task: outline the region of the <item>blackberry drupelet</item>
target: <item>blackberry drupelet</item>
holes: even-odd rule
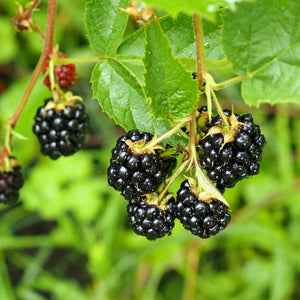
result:
[[[63,64],[61,65],[57,65],[54,67],[56,79],[60,87],[61,88],[66,89],[75,84],[76,78],[76,69],[75,64]],[[51,84],[49,75],[48,73],[44,80],[44,84],[51,90]],[[49,68],[49,60],[45,63],[44,72],[45,74]],[[65,58],[69,58],[65,54],[59,53],[57,57],[61,59]]]
[[[108,183],[117,190],[128,200],[147,193],[151,193],[157,190],[162,183],[175,166],[176,160],[174,157],[161,157],[162,149],[153,149],[153,151],[147,152],[142,151],[139,153],[135,152],[134,149],[129,147],[129,144],[144,145],[151,141],[154,136],[146,132],[141,133],[137,130],[133,130],[118,139],[116,145],[113,149],[109,167],[107,171]]]
[[[157,205],[148,203],[146,195],[134,199],[130,199],[127,208],[128,216],[128,220],[131,226],[133,231],[138,235],[144,236],[150,240],[154,240],[162,237],[166,235],[170,235],[172,230],[174,226],[175,214],[175,200],[173,196],[169,197],[168,201],[164,207],[161,207]]]
[[[251,114],[240,115],[234,114],[235,122],[238,124],[233,132],[233,140],[224,144],[224,137],[222,133],[212,134],[207,136],[201,140],[200,144],[202,151],[199,156],[200,164],[207,172],[207,175],[211,180],[216,181],[218,189],[233,187],[236,183],[242,179],[259,173],[259,161],[261,161],[262,150],[266,143],[264,136],[261,134],[259,126],[254,124]],[[206,133],[208,133],[210,128],[214,126],[222,126],[222,120],[220,116],[212,118],[211,124],[207,123],[207,129]],[[229,118],[233,113],[229,110],[224,110],[224,114]]]
[[[192,234],[196,235],[202,238],[208,238],[212,235],[216,235],[220,231],[226,228],[226,227],[230,221],[231,217],[228,213],[228,209],[227,206],[218,200],[212,199],[208,202],[209,201],[204,201],[191,190],[191,186],[188,180],[185,180],[181,185],[181,186],[177,193],[177,198],[175,214],[182,224],[183,224],[184,228],[192,232]]]
[[[32,129],[39,139],[41,146],[41,151],[44,155],[48,155],[52,159],[58,159],[61,155],[66,156],[71,155],[79,150],[83,145],[88,125],[88,117],[85,112],[85,106],[79,101],[71,104],[62,105],[60,104],[56,106],[55,105],[52,98],[46,99],[44,105],[38,109],[35,118],[35,123]],[[46,106],[53,101],[53,108],[46,109]]]
[[[23,178],[20,169],[21,169],[19,165],[15,165],[10,171],[0,171],[0,203],[11,205],[16,203],[19,197],[19,190],[23,185]]]

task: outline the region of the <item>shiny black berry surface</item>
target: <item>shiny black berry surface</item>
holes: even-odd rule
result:
[[[19,197],[19,190],[23,185],[23,178],[20,170],[20,166],[15,166],[11,171],[5,172],[0,172],[0,203],[11,205],[17,202],[17,201]]]
[[[177,193],[177,198],[175,214],[182,224],[183,224],[184,228],[192,232],[192,234],[196,235],[202,238],[208,238],[212,235],[215,235],[226,227],[230,221],[231,217],[228,213],[228,209],[223,203],[219,201],[214,199],[210,202],[205,202],[200,199],[191,191],[189,182],[186,179],[181,185],[181,186]]]
[[[133,130],[118,139],[116,145],[112,150],[112,155],[109,166],[107,171],[108,183],[122,194],[127,199],[131,199],[138,196],[156,191],[157,189],[174,167],[176,160],[175,158],[164,158],[160,156],[160,152],[156,150],[154,154],[138,154],[132,152],[126,142],[128,140],[135,142],[144,140],[147,144],[154,137],[149,133],[145,132],[141,133],[137,130]]]
[[[68,156],[78,151],[83,145],[88,125],[88,118],[85,112],[85,108],[82,103],[78,102],[73,106],[66,105],[63,110],[57,110],[54,108],[45,110],[45,106],[50,102],[54,102],[52,98],[46,99],[44,105],[38,109],[35,118],[35,123],[33,127],[33,130],[40,142],[41,146],[41,151],[44,155],[48,155],[52,159],[56,159],[63,155],[64,156]]]
[[[174,226],[175,214],[175,201],[173,197],[168,200],[167,207],[166,209],[162,209],[154,205],[150,205],[143,201],[143,197],[138,197],[138,198],[129,200],[129,203],[127,207],[128,216],[128,220],[130,224],[133,231],[138,235],[144,236],[150,240],[154,240],[162,237],[166,235],[170,235],[172,230]]]
[[[224,138],[222,134],[211,134],[204,138],[200,143],[202,151],[199,156],[200,164],[207,171],[207,175],[209,178],[217,183],[217,188],[221,189],[233,187],[237,182],[249,176],[255,175],[259,173],[259,163],[262,158],[262,150],[266,143],[264,136],[261,133],[259,126],[253,123],[253,119],[251,114],[240,115],[235,114],[236,119],[241,124],[239,129],[234,136],[234,141],[224,144]],[[210,124],[207,124],[207,131],[213,126],[219,126],[222,122],[222,118],[218,116],[213,118]],[[232,114],[230,110],[224,110],[224,114],[228,117]]]

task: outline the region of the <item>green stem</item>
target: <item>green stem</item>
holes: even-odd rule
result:
[[[229,125],[227,117],[226,117],[220,104],[214,91],[212,89],[211,91],[212,97],[217,108],[218,113],[222,119],[223,122],[227,130],[230,131],[230,125]]]
[[[206,82],[205,94],[206,94],[207,101],[207,105],[208,113],[209,123],[211,122],[212,112],[212,107],[211,92],[211,88],[209,84],[209,83]]]
[[[169,188],[173,183],[176,179],[182,172],[189,162],[189,160],[185,160],[187,161],[183,162],[173,175],[168,179],[167,183],[164,187],[159,196],[159,204],[163,204],[162,205],[165,203],[160,202],[164,197]]]
[[[219,90],[225,88],[229,86],[240,82],[250,77],[248,76],[238,76],[233,78],[217,84],[215,84],[212,86],[213,90]]]
[[[143,151],[156,145],[160,143],[160,142],[174,134],[190,121],[190,117],[186,117],[186,118],[181,119],[181,121],[169,131],[167,132],[161,136],[157,138],[153,138],[151,142],[147,143],[143,148],[142,151]]]
[[[104,60],[108,58],[109,57],[103,56],[96,56],[98,57],[82,58],[76,58],[60,59],[56,59],[54,62],[55,65],[69,64],[72,63],[81,63],[98,62],[100,60]]]

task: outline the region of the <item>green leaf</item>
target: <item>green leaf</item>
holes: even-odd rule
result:
[[[121,61],[114,59],[109,59],[106,61],[100,61],[94,68],[91,81],[93,89],[94,96],[99,102],[104,112],[114,119],[115,123],[122,126],[127,130],[138,129],[141,131],[146,131],[154,134],[156,129],[159,136],[171,129],[172,127],[169,121],[163,120],[155,120],[149,113],[149,107],[142,87],[132,72]],[[185,144],[185,140],[181,137],[173,136],[172,139],[168,139],[168,142],[175,144],[179,142]]]
[[[160,26],[157,22],[152,22],[147,24],[146,31],[146,40],[145,57],[144,62],[146,71],[145,76],[145,90],[148,97],[151,101],[152,114],[157,118],[169,120],[177,119],[185,117],[193,110],[198,98],[198,84],[196,80],[193,80],[191,74],[187,72],[178,60],[173,57],[167,38],[163,33]]]
[[[297,0],[281,0],[277,1],[273,0],[263,0],[253,3],[241,3],[235,12],[228,11],[225,16],[224,21],[223,43],[226,54],[229,60],[233,63],[235,71],[240,75],[248,76],[249,78],[242,83],[242,94],[246,103],[258,106],[260,102],[268,102],[274,104],[280,102],[300,102],[300,92],[299,88],[300,70],[300,21],[299,17],[300,11],[300,2]]]
[[[170,16],[164,17],[160,20],[161,27],[168,38],[174,56],[182,58],[183,64],[187,63],[187,69],[191,71],[196,71],[196,48],[194,28],[193,18],[190,16],[179,12],[177,18],[171,18]],[[216,23],[212,23],[208,21],[203,20],[204,40],[205,54],[208,71],[214,70],[226,67],[231,65],[225,57],[221,42],[221,19],[219,16]],[[122,42],[117,51],[118,55],[129,55],[144,56],[144,47],[146,42],[145,31],[145,26],[139,29]],[[191,70],[191,65],[194,68]]]
[[[174,55],[181,57],[191,57],[196,58],[196,45],[195,40],[194,25],[192,16],[187,15],[182,13],[179,13],[176,19],[169,17],[164,18],[161,22],[161,27],[167,36]]]
[[[188,0],[190,1],[175,0],[171,1],[167,0],[145,0],[144,2],[151,6],[164,8],[173,14],[177,14],[179,12],[184,12],[190,14],[196,13],[200,14],[208,19],[213,20],[215,16],[214,14],[215,10],[221,7],[227,6],[234,7],[234,3],[239,1],[223,0]]]
[[[119,10],[118,7],[127,7],[131,1],[128,0],[91,0],[86,3],[86,8],[85,19],[87,30],[87,35],[90,42],[91,46],[96,53],[101,56],[113,54],[116,50],[121,41],[126,27],[128,16],[127,14]]]

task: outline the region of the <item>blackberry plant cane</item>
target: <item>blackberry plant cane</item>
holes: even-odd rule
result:
[[[20,165],[10,158],[11,154],[11,141],[13,136],[19,136],[14,130],[15,127],[23,110],[25,105],[44,66],[47,58],[52,49],[55,16],[56,0],[49,0],[48,9],[48,14],[46,34],[45,37],[31,19],[31,14],[38,3],[38,1],[32,2],[30,8],[24,13],[21,8],[16,18],[12,20],[19,30],[28,28],[20,28],[20,25],[25,23],[20,21],[24,16],[29,25],[34,27],[39,33],[42,38],[45,38],[45,43],[43,51],[38,63],[24,93],[13,115],[7,123],[7,137],[0,156],[1,174],[1,201],[4,203],[13,204],[18,198],[18,191],[23,184],[23,179],[20,170]]]

